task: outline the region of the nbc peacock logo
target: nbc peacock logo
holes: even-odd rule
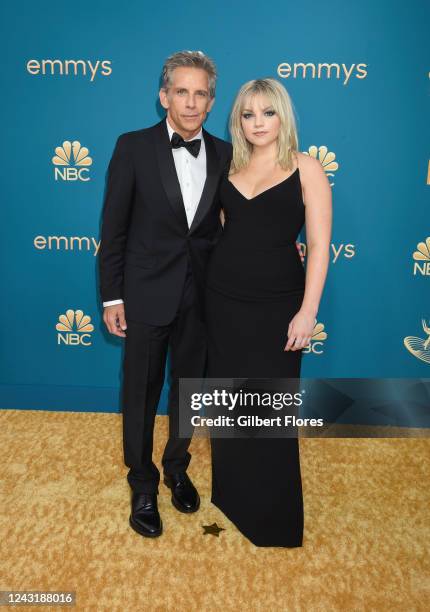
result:
[[[426,276],[430,276],[430,237],[427,237],[425,242],[419,242],[413,254],[414,265],[413,268],[413,274],[416,275]]]
[[[55,148],[56,155],[51,159],[54,166],[54,176],[55,180],[72,181],[82,181],[86,182],[90,180],[89,173],[89,167],[93,162],[92,158],[88,155],[90,150],[87,147],[83,147],[79,141],[64,141],[61,146]]]
[[[56,325],[57,335],[57,344],[63,344],[69,346],[76,346],[80,345],[87,346],[91,346],[91,334],[94,330],[94,326],[91,323],[91,317],[84,314],[82,310],[76,310],[68,309],[65,314],[59,314],[59,321]]]
[[[313,145],[309,147],[308,151],[303,151],[304,155],[309,155],[320,161],[326,174],[329,179],[334,177],[334,172],[338,170],[339,166],[338,162],[335,161],[336,156],[334,152],[329,152],[327,147],[323,145],[319,146],[319,147]],[[330,186],[333,187],[334,183],[330,182]]]
[[[324,346],[323,343],[328,337],[327,333],[324,331],[325,327],[323,323],[317,322],[314,327],[309,345],[301,351],[304,353],[322,354]]]
[[[427,338],[423,338],[411,336],[404,337],[404,344],[408,351],[415,357],[425,362],[430,364],[430,327],[425,323],[427,322],[422,318],[422,327],[424,332],[427,336]]]

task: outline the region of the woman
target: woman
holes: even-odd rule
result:
[[[225,220],[222,236],[212,254],[208,267],[206,298],[208,341],[208,377],[281,378],[300,376],[302,350],[310,341],[328,268],[331,227],[331,188],[320,161],[298,151],[296,127],[291,100],[285,88],[273,78],[245,82],[236,97],[230,120],[233,149],[233,157],[230,170],[220,183],[220,197]],[[301,547],[303,534],[303,504],[298,438],[215,438],[211,440],[212,456],[212,502],[257,546]],[[306,275],[295,242],[305,222],[308,252]]]

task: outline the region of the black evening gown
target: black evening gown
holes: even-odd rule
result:
[[[225,216],[224,231],[210,258],[207,276],[206,299],[206,319],[208,338],[208,377],[213,378],[300,378],[302,350],[284,351],[289,322],[301,307],[305,285],[305,272],[295,243],[305,219],[299,167],[286,179],[251,199],[245,198],[225,175],[220,183],[220,196]],[[298,438],[221,438],[211,437],[212,465],[212,501],[255,546],[302,547],[304,516]]]

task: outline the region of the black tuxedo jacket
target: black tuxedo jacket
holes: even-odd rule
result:
[[[103,209],[99,261],[100,291],[102,302],[123,298],[126,318],[155,325],[166,325],[174,319],[180,301],[189,261],[195,281],[200,305],[202,307],[206,261],[222,230],[219,215],[218,185],[223,171],[229,166],[232,152],[231,144],[213,136],[203,129],[207,161],[207,174],[202,196],[189,229],[165,120],[151,127],[119,135],[109,166]]]

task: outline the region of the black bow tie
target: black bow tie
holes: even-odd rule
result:
[[[177,148],[184,147],[188,150],[190,154],[197,158],[200,150],[201,143],[201,139],[196,139],[189,141],[185,141],[178,133],[174,132],[171,139],[171,144],[172,148],[176,149]]]

